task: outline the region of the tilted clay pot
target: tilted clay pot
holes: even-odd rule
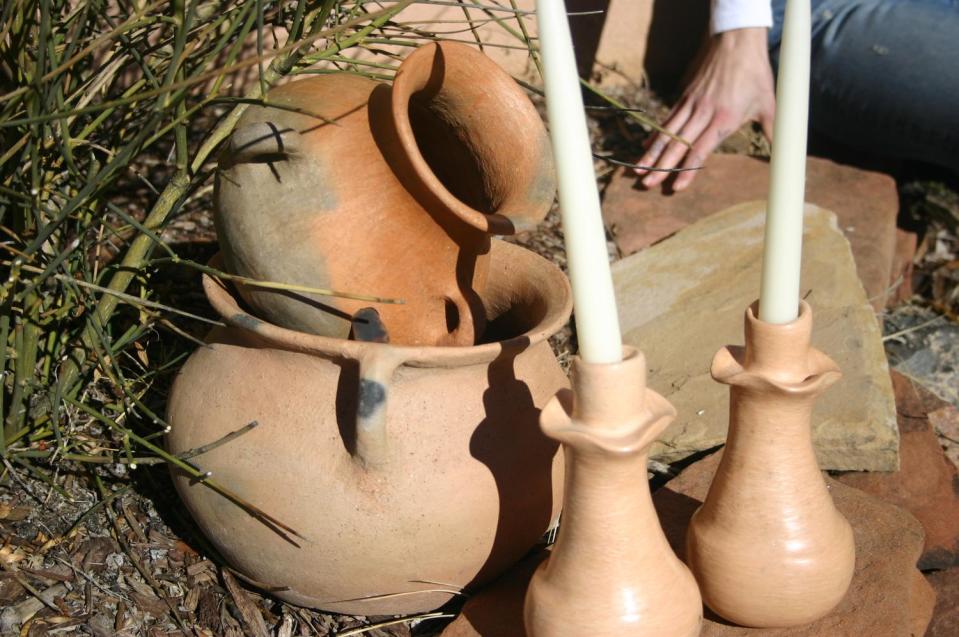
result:
[[[536,424],[541,408],[567,381],[546,340],[566,323],[572,307],[567,279],[556,267],[526,250],[494,240],[487,288],[482,299],[491,342],[469,347],[406,347],[328,338],[284,329],[250,316],[215,278],[203,278],[208,299],[229,327],[215,328],[178,374],[168,405],[170,452],[179,453],[211,443],[255,420],[260,426],[191,460],[246,502],[256,506],[305,538],[285,536],[211,489],[174,470],[175,485],[197,523],[232,566],[289,602],[349,614],[397,614],[431,610],[447,602],[458,589],[483,583],[508,568],[534,545],[558,514],[562,490],[562,462],[556,443],[543,436]]]
[[[625,361],[615,364],[587,364],[576,358],[573,369],[573,391],[561,390],[543,411],[540,424],[545,433],[563,445],[566,462],[564,507],[557,541],[547,561],[539,566],[527,591],[524,613],[527,633],[530,637],[696,637],[700,632],[703,606],[694,578],[671,550],[653,507],[647,476],[648,449],[675,416],[675,411],[665,398],[646,388],[646,361],[643,355],[627,347]]]
[[[810,418],[815,398],[841,376],[836,364],[810,345],[813,312],[804,301],[797,320],[787,324],[770,324],[756,319],[753,306],[746,311],[745,348],[725,347],[715,355],[711,372],[717,381],[730,385],[729,432],[722,459],[704,503],[693,516],[687,535],[687,560],[699,583],[705,603],[721,617],[741,625],[757,627],[785,627],[805,624],[824,616],[842,600],[854,573],[855,551],[852,528],[833,503],[817,463],[812,442]]]
[[[460,43],[434,43],[419,48],[402,63],[392,86],[344,73],[298,80],[268,91],[269,106],[249,107],[243,115],[220,160],[216,184],[216,227],[228,271],[256,279],[400,299],[406,303],[377,307],[394,345],[472,345],[483,330],[482,296],[487,276],[490,234],[509,234],[532,228],[548,211],[555,193],[555,180],[548,136],[534,107],[515,81],[479,51]],[[239,293],[260,316],[277,325],[304,332],[346,338],[352,314],[370,302],[242,286]]]

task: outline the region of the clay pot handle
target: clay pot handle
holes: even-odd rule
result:
[[[296,154],[300,151],[301,141],[299,133],[295,129],[283,128],[271,122],[258,122],[239,128],[231,135],[229,143],[225,151],[225,160],[220,164],[233,164],[256,161],[262,161],[279,156],[288,156]]]
[[[356,443],[353,457],[366,469],[383,466],[388,459],[387,414],[389,392],[394,372],[401,362],[388,355],[375,352],[360,358],[358,390],[355,427]]]

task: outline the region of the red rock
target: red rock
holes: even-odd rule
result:
[[[834,501],[853,526],[857,549],[856,570],[850,590],[838,608],[825,618],[809,625],[786,629],[753,629],[733,626],[707,614],[701,637],[902,637],[923,635],[933,613],[936,593],[915,566],[923,544],[923,531],[918,521],[906,511],[848,486],[829,480]],[[521,609],[526,587],[535,567],[546,555],[542,552],[523,562],[488,588],[478,592],[466,602],[461,615],[446,628],[442,637],[525,637]],[[689,519],[705,497],[722,454],[717,453],[695,463],[653,496],[664,529],[675,551],[682,558],[685,532]],[[956,633],[940,633],[937,637]]]
[[[656,242],[701,218],[742,202],[767,199],[768,193],[768,162],[744,155],[712,155],[691,187],[682,193],[664,194],[659,190],[647,191],[640,188],[635,176],[627,169],[616,172],[604,194],[603,208],[605,220],[621,252],[626,256]],[[895,181],[887,175],[838,164],[824,159],[810,158],[807,164],[806,200],[835,212],[851,246],[866,293],[876,309],[881,309],[885,304],[891,282],[901,274],[893,271],[893,256],[896,250],[896,220],[899,206]]]
[[[925,637],[956,637],[959,633],[959,567],[946,570],[935,572],[926,576],[938,596],[932,620]]]
[[[899,373],[892,372],[900,434],[900,470],[892,473],[866,472],[849,472],[837,478],[840,482],[874,495],[905,509],[914,515],[924,527],[926,536],[924,550],[918,564],[920,569],[941,569],[959,564],[959,471],[945,456],[930,421],[930,414],[951,406]]]

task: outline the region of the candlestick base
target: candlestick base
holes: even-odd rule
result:
[[[541,413],[541,429],[564,445],[566,468],[564,506],[558,538],[548,560],[537,569],[527,592],[524,613],[526,629],[530,637],[582,636],[693,637],[700,633],[703,605],[693,577],[672,551],[661,528],[652,503],[647,479],[647,458],[650,445],[675,416],[674,408],[663,398],[646,387],[646,359],[637,351],[627,348],[625,361],[613,364],[588,364],[578,359],[573,363],[572,390],[561,390]]]
[[[812,309],[803,301],[797,320],[786,324],[768,324],[755,318],[755,304],[746,311],[745,347],[725,347],[715,355],[711,371],[714,379],[730,386],[729,432],[723,457],[704,503],[693,517],[687,535],[687,560],[700,586],[705,603],[721,617],[742,625],[757,627],[786,627],[809,623],[827,614],[844,597],[854,571],[855,551],[851,526],[835,507],[818,466],[811,441],[810,415],[816,397],[841,377],[837,366],[824,354],[811,347]]]

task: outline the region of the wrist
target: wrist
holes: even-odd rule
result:
[[[736,49],[745,48],[753,49],[760,48],[766,49],[768,45],[768,27],[745,27],[719,32],[712,37],[719,45],[725,48],[732,48]]]

